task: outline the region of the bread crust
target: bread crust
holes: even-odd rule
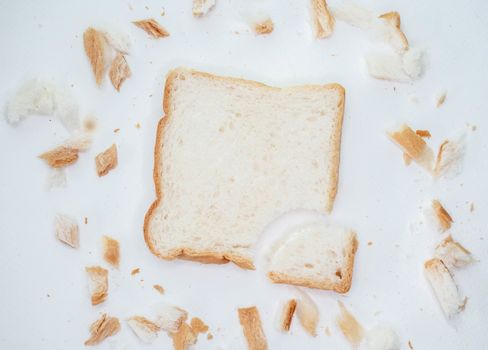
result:
[[[143,227],[144,239],[149,249],[155,256],[167,260],[173,260],[177,258],[195,261],[202,263],[223,264],[231,262],[244,269],[255,269],[253,262],[250,258],[229,252],[225,253],[210,251],[197,251],[190,248],[183,247],[171,250],[165,254],[160,253],[153,244],[149,227],[151,220],[162,200],[164,195],[162,188],[162,174],[160,167],[162,154],[164,129],[172,116],[170,112],[170,97],[174,82],[180,73],[188,73],[194,76],[198,76],[219,81],[230,81],[255,87],[264,88],[274,90],[281,90],[281,88],[269,86],[259,82],[238,78],[224,77],[180,67],[172,70],[167,74],[163,97],[163,110],[164,114],[158,123],[156,134],[156,139],[154,149],[154,158],[153,177],[156,195],[156,199],[150,206],[145,216]],[[345,99],[345,90],[340,84],[334,83],[323,85],[310,85],[300,86],[300,88],[321,89],[329,89],[336,90],[339,94],[339,101],[336,122],[334,126],[335,132],[330,140],[331,148],[331,163],[329,172],[330,186],[327,205],[324,209],[328,213],[332,211],[334,201],[337,193],[340,158],[340,144],[341,138]],[[352,264],[350,274],[352,275]],[[350,284],[346,291],[350,288]]]

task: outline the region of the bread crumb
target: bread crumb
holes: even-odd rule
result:
[[[432,207],[437,218],[440,229],[441,232],[445,232],[446,230],[450,229],[453,222],[453,219],[438,200],[433,200],[432,203]]]
[[[386,26],[384,35],[387,42],[396,50],[403,52],[409,49],[409,44],[407,39],[405,35],[401,30],[401,21],[399,13],[395,11],[380,15],[379,18],[383,20],[383,22]]]
[[[268,19],[265,20],[261,22],[257,22],[254,26],[254,30],[256,34],[260,35],[264,34],[268,34],[274,31],[274,24],[272,20],[268,18]]]
[[[93,266],[91,267],[86,267],[85,269],[88,275],[88,285],[91,296],[91,301],[92,305],[97,305],[105,301],[105,300],[108,295],[108,270],[105,269],[99,266]]]
[[[327,336],[331,336],[331,333],[329,327],[326,327],[325,329],[325,333]]]
[[[117,149],[114,143],[112,146],[103,152],[97,155],[95,160],[96,164],[97,173],[99,177],[107,175],[109,171],[110,171],[116,167],[118,162],[117,155]]]
[[[88,224],[88,219],[86,216],[84,219],[84,224]]]
[[[158,284],[154,284],[153,287],[156,290],[161,294],[164,294],[165,292],[164,288],[160,285]]]
[[[128,319],[127,322],[130,327],[139,339],[145,343],[152,343],[157,337],[160,330],[159,326],[153,322],[146,318],[141,316],[133,316]]]
[[[56,236],[58,240],[74,248],[79,248],[79,231],[77,223],[69,217],[61,214],[58,214],[55,219],[55,226]]]
[[[135,127],[138,129],[140,129],[141,126],[139,122],[135,124]]]
[[[113,86],[118,91],[120,91],[120,88],[124,81],[131,76],[131,72],[124,55],[119,52],[116,57],[112,61],[109,72],[109,76]]]
[[[410,340],[408,342],[408,347],[412,350],[414,349]]]
[[[140,268],[135,268],[131,271],[131,275],[133,276],[139,273],[140,273]]]
[[[111,265],[117,268],[119,267],[120,259],[120,245],[118,241],[108,236],[103,236],[103,241],[104,251],[103,256],[105,261]]]
[[[83,122],[83,127],[86,133],[87,132],[92,132],[96,130],[97,124],[97,120],[95,117],[89,116],[85,118]]]
[[[464,158],[465,150],[465,135],[463,134],[455,139],[449,140],[445,140],[440,146],[438,151],[436,160],[433,171],[436,178],[441,177],[450,178],[454,177],[459,174],[462,170],[462,166]]]
[[[215,5],[215,0],[193,0],[193,9],[192,7],[193,16],[197,17],[201,17],[209,12]]]
[[[208,333],[207,336],[207,340],[209,340],[213,339],[213,335],[210,333]]]
[[[294,314],[296,310],[297,302],[295,299],[290,299],[285,303],[280,311],[279,324],[279,329],[284,332],[288,332],[290,328],[293,318]]]
[[[404,153],[403,152],[403,157],[404,163],[407,167],[408,166],[411,164],[412,160],[412,159],[408,154]]]
[[[419,136],[423,138],[431,138],[431,133],[427,130],[416,130],[415,133]]]
[[[238,311],[239,320],[243,330],[243,332],[250,350],[258,350],[267,349],[267,343],[265,335],[262,326],[258,309],[254,307],[243,308],[239,308]]]
[[[89,27],[84,33],[83,36],[85,52],[90,62],[95,78],[97,85],[101,85],[104,76],[106,64],[105,60],[106,56],[106,43],[104,35],[100,32],[93,28]]]
[[[310,297],[310,296],[303,291],[299,290],[300,294],[300,298],[298,299],[296,311],[299,320],[304,329],[312,336],[316,337],[316,328],[318,323],[319,317],[319,311],[316,304]]]
[[[156,39],[161,38],[167,37],[170,35],[168,31],[163,27],[154,19],[150,18],[152,19],[148,19],[136,21],[132,22],[132,23],[138,27],[143,30],[152,37]]]
[[[209,328],[200,318],[195,317],[191,319],[190,325],[194,333],[198,335],[200,333],[205,333],[207,332]]]
[[[417,163],[425,169],[430,172],[431,172],[433,160],[433,153],[432,151],[421,137],[414,132],[408,125],[404,124],[396,130],[387,133],[392,141],[400,147],[403,151],[405,153]]]
[[[355,318],[345,307],[341,301],[338,301],[340,309],[340,315],[337,316],[336,321],[341,331],[345,337],[353,347],[357,348],[361,342],[364,334],[363,326],[358,322]]]
[[[438,95],[436,97],[436,107],[438,108],[443,105],[445,101],[447,96],[447,92],[445,90]]]
[[[455,267],[459,268],[464,267],[474,262],[475,262],[470,252],[459,243],[456,240],[455,242],[450,234],[435,248],[435,256],[440,259],[448,268]]]
[[[113,130],[114,133],[118,133],[120,130],[120,128],[117,128]]]
[[[474,203],[471,203],[470,206],[469,210],[471,211],[469,212],[473,212],[475,208],[474,205]]]
[[[117,317],[110,317],[104,313],[101,318],[96,321],[90,326],[90,330],[91,336],[84,344],[88,346],[96,345],[100,343],[105,339],[118,333],[120,329],[120,323]]]
[[[154,321],[161,329],[170,333],[176,333],[180,327],[187,319],[188,315],[186,311],[178,307],[165,303],[160,303],[154,307],[155,316]]]
[[[367,245],[370,246],[374,243],[372,241],[368,241]]]
[[[334,19],[330,13],[327,6],[326,0],[312,0],[312,8],[313,22],[315,30],[315,38],[325,38],[331,35],[333,31],[334,27]]]
[[[196,343],[197,339],[197,334],[194,333],[192,329],[187,323],[182,323],[177,332],[170,334],[173,341],[173,345],[175,350],[187,350],[192,345]]]
[[[60,168],[65,167],[74,163],[78,160],[78,156],[79,150],[77,149],[63,146],[59,146],[55,148],[40,155],[39,158],[43,159],[48,165],[54,168]]]

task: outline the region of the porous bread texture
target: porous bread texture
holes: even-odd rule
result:
[[[243,268],[254,269],[251,248],[267,224],[282,213],[296,208],[331,211],[337,188],[341,130],[344,105],[344,89],[338,84],[275,88],[251,81],[222,77],[181,68],[170,72],[166,82],[164,102],[165,117],[159,123],[155,145],[154,178],[157,198],[145,215],[144,234],[147,245],[154,254],[165,259],[183,258],[209,263],[224,263],[231,261]]]
[[[357,248],[357,242],[355,233],[348,229],[322,223],[312,223],[292,230],[271,256],[268,271],[268,275],[274,283],[284,283],[335,291],[339,293],[346,293],[351,287],[355,253]]]

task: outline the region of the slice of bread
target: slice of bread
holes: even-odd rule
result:
[[[339,227],[317,222],[299,227],[291,231],[270,257],[270,261],[267,274],[274,283],[284,283],[335,291],[339,293],[346,293],[351,287],[355,253],[357,248],[356,236],[353,231]]]
[[[166,82],[164,97],[164,117],[159,124],[156,137],[154,175],[157,198],[145,216],[144,231],[146,243],[154,254],[165,259],[184,258],[209,263],[224,263],[231,261],[244,268],[254,268],[252,247],[267,224],[282,213],[297,208],[328,211],[332,209],[337,188],[341,132],[344,104],[344,89],[338,84],[275,88],[251,81],[222,77],[185,69],[177,69],[170,72]]]

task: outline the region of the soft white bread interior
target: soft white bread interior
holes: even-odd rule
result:
[[[316,304],[307,293],[299,289],[298,290],[299,296],[296,309],[298,318],[301,324],[306,331],[306,332],[315,337],[317,334],[316,330],[319,320],[320,315],[319,310]]]
[[[296,285],[335,291],[341,293],[347,292],[351,285],[355,254],[357,247],[356,235],[353,231],[337,226],[329,225],[319,222],[299,227],[291,231],[271,256],[268,270],[268,274],[272,281],[278,283],[287,283]]]
[[[253,268],[252,247],[267,224],[282,213],[298,208],[317,210],[324,212],[332,209],[337,187],[341,131],[344,103],[344,89],[338,84],[275,88],[251,81],[222,77],[186,69],[177,69],[170,72],[166,82],[164,102],[165,117],[159,122],[155,151],[154,177],[157,199],[147,212],[144,227],[145,240],[152,252],[161,258],[170,259],[178,257],[210,263],[223,263],[231,261],[245,268]]]
[[[158,304],[154,306],[153,310],[154,316],[154,322],[160,329],[170,333],[174,333],[177,332],[183,322],[185,322],[188,316],[186,311],[176,306],[164,302]]]
[[[455,242],[450,234],[435,248],[435,256],[440,259],[449,268],[455,267],[458,268],[464,267],[471,264],[475,262],[475,260],[469,251],[459,243],[456,240]]]
[[[160,330],[159,326],[152,321],[142,316],[131,316],[127,321],[128,325],[140,340],[145,343],[152,343],[157,337]]]

